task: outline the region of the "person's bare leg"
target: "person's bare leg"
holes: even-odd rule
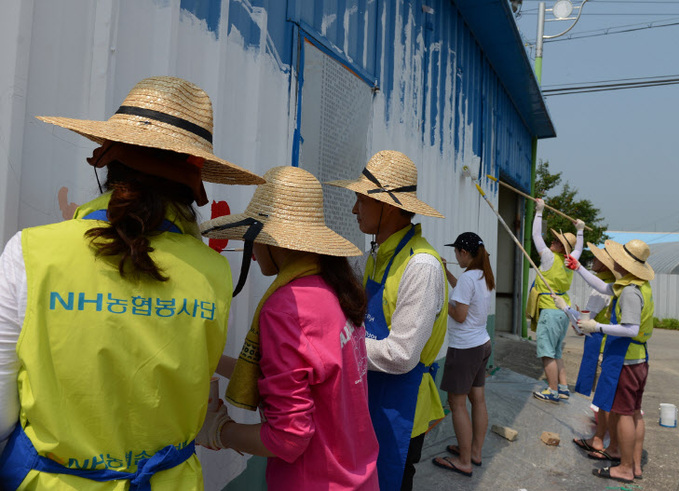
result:
[[[488,426],[488,416],[485,398],[485,392],[484,387],[472,387],[469,397],[472,408],[472,434],[471,457],[474,462],[482,462],[482,450]]]
[[[597,424],[595,433],[591,439],[587,441],[593,448],[601,450],[604,449],[604,439],[608,430],[608,425],[609,413],[600,409],[597,414]]]
[[[558,391],[558,368],[557,361],[553,358],[546,357],[542,357],[542,360],[546,378],[550,389],[554,391]]]
[[[634,451],[636,435],[635,421],[633,415],[622,415],[618,415],[617,432],[617,439],[621,454],[621,460],[620,465],[610,468],[611,477],[632,480],[634,479]]]
[[[642,476],[642,468],[641,466],[645,433],[645,422],[640,410],[639,410],[634,413],[635,430],[634,459],[634,476]]]
[[[610,412],[608,416],[608,425],[610,440],[608,445],[605,450],[610,456],[615,457],[620,457],[620,451],[618,441],[618,434],[619,414]]]
[[[605,448],[604,443],[604,439],[608,430],[608,421],[609,413],[600,409],[597,414],[597,422],[596,429],[594,434],[591,438],[585,439],[586,443],[593,448],[598,450],[602,450]]]
[[[472,472],[471,456],[472,440],[473,432],[471,419],[467,410],[466,401],[468,396],[465,394],[453,394],[449,393],[448,400],[451,410],[454,429],[458,444],[459,451],[459,455],[449,457],[455,466],[459,469],[466,472]]]
[[[567,386],[567,379],[565,365],[563,361],[563,359],[556,359],[558,377],[557,379],[559,384]]]

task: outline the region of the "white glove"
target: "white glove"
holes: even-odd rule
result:
[[[569,307],[565,300],[560,296],[556,295],[552,295],[552,298],[557,308],[565,312],[567,311]]]
[[[216,410],[212,410],[208,409],[202,428],[197,435],[195,440],[197,444],[203,446],[212,450],[216,450],[228,448],[221,440],[221,432],[224,425],[229,421],[233,421],[228,414],[226,407],[220,399],[220,407]]]
[[[585,320],[578,320],[577,324],[580,330],[584,333],[590,333],[599,332],[600,328],[598,323],[593,319],[589,319]]]
[[[536,206],[536,213],[542,213],[545,207],[545,203],[543,199],[539,198],[535,200]]]
[[[578,232],[583,231],[585,227],[585,223],[581,220],[579,219],[575,221],[575,227]]]

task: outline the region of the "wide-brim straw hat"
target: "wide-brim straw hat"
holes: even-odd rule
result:
[[[444,216],[435,209],[417,198],[417,169],[414,163],[404,154],[398,151],[386,150],[376,153],[369,161],[361,176],[354,180],[339,180],[327,182],[324,184],[345,188],[416,214],[444,218]]]
[[[146,147],[163,149],[204,159],[201,176],[204,181],[227,184],[258,184],[264,182],[260,176],[228,161],[219,158],[214,155],[212,142],[213,120],[212,104],[207,93],[197,86],[178,77],[158,76],[142,80],[133,87],[116,113],[106,121],[96,121],[57,117],[37,116],[41,120],[71,130],[99,144],[107,140]]]
[[[562,233],[558,232],[553,229],[550,229],[552,233],[560,242],[563,246],[567,255],[571,253],[575,247],[576,243],[576,238],[574,234],[568,232],[566,233]]]
[[[238,226],[231,228],[220,228],[243,221],[258,221],[263,225],[254,242],[276,246],[288,249],[335,256],[357,256],[363,253],[352,243],[326,226],[324,216],[322,187],[319,181],[309,172],[297,167],[283,166],[270,169],[264,176],[266,182],[258,186],[244,213],[218,217],[200,224],[201,233],[209,238],[245,240],[249,225]]]
[[[620,274],[615,271],[615,263],[608,251],[605,247],[603,249],[598,247],[594,244],[590,242],[587,242],[587,246],[596,258],[609,270],[618,278]]]
[[[624,268],[627,271],[640,279],[648,281],[652,280],[655,276],[653,269],[646,261],[650,255],[650,247],[644,242],[638,239],[634,239],[623,245],[611,240],[605,241],[605,246],[614,261]]]

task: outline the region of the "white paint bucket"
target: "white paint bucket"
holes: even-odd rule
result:
[[[677,427],[677,407],[673,404],[665,403],[661,403],[659,409],[660,413],[660,417],[659,422],[660,426],[669,427]]]

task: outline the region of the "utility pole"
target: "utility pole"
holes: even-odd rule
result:
[[[559,37],[570,31],[578,21],[581,15],[583,6],[589,0],[583,0],[579,6],[574,6],[570,0],[557,0],[551,9],[546,9],[545,2],[541,1],[538,6],[538,18],[535,61],[534,70],[538,84],[541,86],[543,51],[543,44],[545,39],[551,39]],[[563,21],[568,20],[573,21],[567,29],[557,34],[545,36],[544,32],[545,24],[545,14],[547,10],[551,11],[555,18],[548,21]],[[533,200],[527,200],[525,205],[526,217],[524,232],[524,248],[530,256],[532,248],[532,228],[527,225],[532,222],[534,205]],[[535,197],[535,189],[537,150],[538,139],[533,137],[531,152],[531,175],[530,194]],[[523,286],[522,299],[527,302],[529,287],[529,272],[530,264],[524,260],[523,267]],[[525,316],[522,316],[522,337],[527,339],[527,322]],[[577,17],[571,17],[573,10],[578,10]]]

